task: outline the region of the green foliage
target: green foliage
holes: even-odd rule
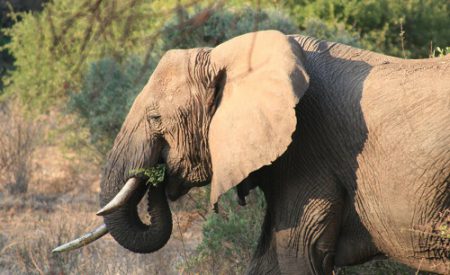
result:
[[[4,28],[10,27],[14,22],[14,21],[18,19],[7,15],[11,10],[18,11],[26,11],[41,10],[42,0],[26,1],[10,1],[0,0],[0,76],[4,75],[7,71],[13,69],[12,65],[14,60],[12,56],[6,51],[2,51],[3,46],[10,42],[10,38],[1,31]],[[2,93],[3,83],[0,77],[0,96]]]
[[[129,175],[132,177],[137,176],[143,176],[147,178],[146,184],[155,186],[160,183],[163,182],[165,174],[165,169],[166,169],[164,164],[159,164],[155,166],[148,168],[132,169],[134,170],[129,171]]]
[[[187,10],[183,9],[178,11],[178,15],[165,26],[162,32],[163,50],[175,48],[189,48],[205,46],[213,47],[236,36],[252,31],[259,30],[275,29],[287,34],[297,33],[298,31],[295,25],[286,15],[274,10],[266,10],[256,11],[247,6],[241,9],[219,10],[214,13],[200,26],[184,25],[183,23],[187,21],[191,15]]]
[[[90,132],[90,141],[97,149],[101,154],[105,155],[111,147],[114,139],[121,127],[123,121],[135,97],[140,91],[145,84],[145,79],[138,77],[142,68],[142,62],[137,58],[129,58],[121,64],[111,58],[105,58],[95,62],[91,63],[85,76],[79,92],[73,92],[70,97],[69,104],[69,110],[77,112],[81,119],[82,124],[88,128]],[[147,71],[144,75],[148,75]]]
[[[105,57],[114,59],[120,62],[133,54],[144,56],[143,66],[147,65],[150,59],[157,59],[163,50],[176,47],[181,48],[196,46],[213,46],[236,35],[253,30],[272,28],[288,33],[298,32],[294,23],[281,12],[276,12],[273,8],[288,13],[298,26],[307,34],[400,56],[405,52],[406,56],[415,57],[425,57],[430,55],[430,42],[436,45],[448,45],[450,38],[450,29],[449,2],[445,0],[380,0],[353,0],[349,1],[337,0],[304,0],[262,1],[254,2],[252,9],[239,1],[231,1],[226,3],[225,7],[216,10],[204,24],[185,24],[187,17],[201,8],[190,5],[188,9],[182,7],[189,1],[144,1],[126,0],[118,2],[102,1],[80,1],[58,0],[47,3],[42,13],[23,13],[11,14],[12,18],[23,18],[11,28],[4,31],[12,40],[4,46],[15,58],[16,70],[12,70],[3,79],[7,85],[6,94],[20,97],[30,110],[38,112],[46,111],[50,108],[63,108],[70,91],[78,90],[89,63]],[[200,6],[206,7],[212,1],[200,1]],[[401,26],[404,32],[404,51],[402,47]],[[173,12],[177,11],[176,19],[168,20]],[[157,35],[161,30],[161,39]],[[271,11],[263,10],[272,7]]]
[[[20,21],[4,31],[12,40],[5,47],[15,58],[15,69],[3,78],[6,87],[5,91],[7,96],[18,96],[29,110],[38,113],[47,111],[51,109],[63,109],[71,91],[80,89],[84,72],[88,69],[88,64],[103,58],[112,58],[120,63],[130,55],[146,55],[148,60],[153,55],[152,46],[156,43],[154,35],[166,20],[167,13],[171,11],[178,1],[173,0],[141,1],[130,0],[116,1],[95,1],[85,0],[81,1],[57,0],[46,3],[42,13],[22,13],[12,14],[13,17],[22,17]],[[143,65],[148,65],[146,59]]]
[[[444,56],[448,54],[450,54],[450,45],[449,47],[441,48],[440,47],[436,47],[433,51],[431,55],[431,57],[440,57]]]
[[[347,1],[339,0],[285,0],[285,8],[301,29],[306,29],[307,21],[313,18],[319,18],[330,27],[340,24],[344,24],[346,30],[352,34],[357,34],[361,39],[360,43],[363,48],[397,56],[403,56],[403,50],[407,57],[429,57],[430,43],[441,45],[448,45],[450,41],[450,3],[446,0],[354,0]],[[400,34],[403,29],[405,36],[404,51],[402,47],[402,38]]]
[[[204,274],[205,272],[209,274],[243,274],[256,246],[261,230],[262,221],[265,213],[265,200],[261,190],[254,190],[247,198],[248,204],[244,207],[238,206],[235,192],[228,192],[221,197],[219,204],[219,213],[209,213],[203,227],[203,238],[202,243],[198,246],[196,251],[181,268],[185,271]]]
[[[330,25],[320,19],[316,18],[309,18],[305,20],[304,30],[304,34],[320,39],[323,39],[341,43],[357,47],[360,47],[359,38],[358,34],[354,33],[353,34],[349,32],[345,29],[345,24],[341,23]]]
[[[442,238],[450,239],[450,228],[449,224],[441,224],[437,229],[438,233],[439,231],[439,236]]]

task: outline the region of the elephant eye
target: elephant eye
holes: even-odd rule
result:
[[[148,123],[151,125],[152,129],[158,132],[161,132],[162,130],[162,128],[161,115],[157,114],[150,114],[146,117],[148,118]]]
[[[161,118],[161,116],[159,112],[158,111],[158,105],[155,103],[151,103],[145,110],[146,115],[148,120],[151,121],[159,121]]]

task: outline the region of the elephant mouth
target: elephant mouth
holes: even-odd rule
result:
[[[208,185],[211,181],[211,177],[202,172],[198,165],[188,173],[179,166],[174,168],[169,166],[162,156],[158,162],[158,164],[162,164],[167,168],[166,173],[164,184],[167,198],[172,201],[175,201],[189,192],[190,189],[194,187],[202,187]]]
[[[181,181],[183,180],[177,177],[169,176],[165,184],[166,197],[172,201],[175,201],[189,192],[190,188],[190,187],[186,186],[185,182]]]
[[[181,197],[188,193],[191,188],[196,187],[201,187],[210,184],[210,180],[209,179],[201,181],[196,181],[192,182],[185,179],[175,174],[168,174],[165,181],[165,189],[167,198],[172,201],[176,201],[177,200]]]

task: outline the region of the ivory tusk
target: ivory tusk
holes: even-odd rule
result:
[[[87,245],[88,244],[93,242],[108,233],[108,229],[107,229],[105,224],[103,224],[94,230],[78,238],[60,246],[52,250],[52,254],[53,253],[67,252]]]
[[[140,185],[139,181],[135,178],[130,178],[125,184],[122,188],[112,200],[100,210],[96,213],[96,215],[103,216],[110,213],[114,212],[117,209],[124,205],[130,198],[134,192]]]

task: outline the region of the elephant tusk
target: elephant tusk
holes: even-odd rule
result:
[[[138,187],[140,186],[140,182],[135,178],[130,178],[125,184],[122,188],[113,199],[100,210],[96,213],[96,215],[101,216],[112,213],[113,212],[122,206],[125,205],[130,198]]]
[[[108,233],[108,229],[107,229],[105,224],[103,224],[94,230],[78,238],[60,246],[52,250],[52,254],[53,253],[67,252],[87,245],[88,244],[93,242]]]

